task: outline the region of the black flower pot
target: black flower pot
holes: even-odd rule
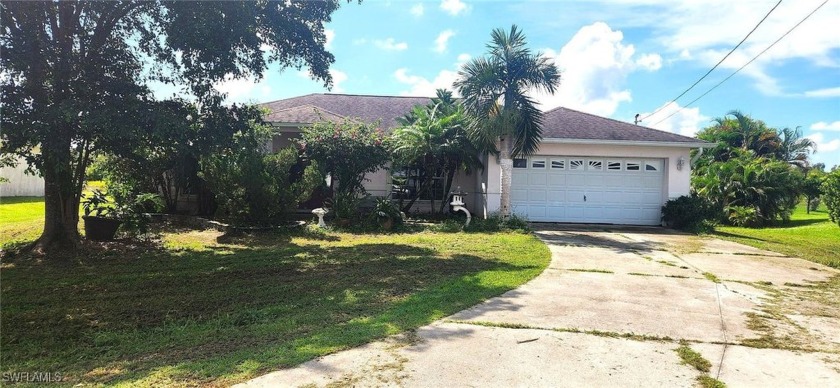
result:
[[[84,226],[86,237],[87,239],[99,241],[108,241],[113,240],[118,229],[122,222],[122,220],[111,218],[92,216],[84,216]]]

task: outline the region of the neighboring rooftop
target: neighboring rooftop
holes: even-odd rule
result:
[[[430,97],[414,97],[332,94],[311,94],[260,104],[271,111],[265,119],[271,122],[289,124],[310,124],[318,121],[322,118],[331,121],[338,121],[345,118],[373,122],[380,121],[382,128],[389,131],[398,125],[396,119],[405,115],[416,105],[424,105],[430,102]],[[546,112],[544,117],[543,138],[590,140],[654,142],[681,143],[702,143],[701,140],[573,110],[567,108],[559,107]]]

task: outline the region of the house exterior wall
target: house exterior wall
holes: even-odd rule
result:
[[[475,172],[468,174],[460,170],[453,179],[452,190],[456,191],[460,185],[461,191],[468,193],[464,196],[465,207],[472,212],[476,211],[476,199],[478,196],[474,190],[478,181],[479,173]],[[383,197],[390,194],[392,187],[392,182],[390,176],[390,169],[388,167],[366,175],[366,180],[363,184],[366,190],[371,196],[378,197]],[[427,213],[431,211],[431,201],[425,200],[417,200],[410,211],[414,212]],[[435,211],[439,210],[439,201],[435,201]]]
[[[18,158],[16,167],[8,167],[0,168],[0,177],[6,178],[9,182],[0,183],[0,197],[29,196],[44,196],[44,181],[42,177],[35,175],[26,174],[26,170],[28,165],[24,159]]]
[[[665,173],[664,198],[672,199],[690,193],[690,147],[673,147],[629,145],[625,146],[612,144],[605,145],[587,144],[552,143],[543,143],[534,155],[553,155],[589,157],[593,156],[645,158],[663,158],[667,167]],[[487,199],[482,209],[485,217],[491,213],[500,211],[501,169],[497,159],[491,155],[487,164],[487,175],[485,179],[487,189],[485,195]],[[680,157],[684,158],[684,165],[680,171],[677,167],[677,162]]]

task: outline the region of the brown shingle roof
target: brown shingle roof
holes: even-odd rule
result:
[[[332,121],[344,118],[358,118],[366,122],[380,121],[383,129],[389,130],[398,126],[396,119],[408,113],[415,105],[424,105],[430,102],[429,97],[408,97],[340,94],[312,94],[260,104],[271,111],[266,119],[271,122],[310,124],[320,120],[316,110],[326,119]],[[622,141],[668,143],[704,143],[701,140],[573,110],[567,108],[560,107],[544,112],[543,139],[568,139],[602,141]]]
[[[697,139],[616,120],[569,109],[563,107],[559,107],[544,113],[543,138],[594,140],[621,141],[664,142],[687,143],[702,143],[703,141]]]
[[[308,125],[314,121],[292,121],[296,116],[284,116],[278,115],[274,118],[282,118],[290,120],[275,120],[269,119],[276,113],[291,108],[309,105],[334,114],[348,118],[359,118],[366,122],[373,122],[380,121],[383,129],[392,129],[398,126],[396,119],[408,113],[416,105],[424,105],[430,103],[430,98],[422,97],[377,96],[369,95],[328,94],[310,94],[261,104],[261,106],[268,108],[271,112],[267,121],[273,121],[290,123],[297,122]],[[305,120],[305,116],[298,119]]]
[[[343,116],[333,113],[321,108],[311,105],[302,105],[274,111],[268,114],[265,118],[266,121],[277,123],[312,123],[324,120],[332,122],[341,122],[344,118]]]

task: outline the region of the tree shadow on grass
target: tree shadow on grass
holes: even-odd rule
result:
[[[767,240],[742,234],[738,234],[720,231],[716,230],[714,233],[714,235],[725,237],[732,238],[744,239],[757,241],[766,242]]]
[[[113,383],[143,380],[143,384],[169,384],[173,378],[184,383],[238,381],[272,369],[294,365],[312,358],[417,327],[508,290],[510,286],[488,282],[475,274],[486,272],[506,274],[535,270],[536,265],[516,265],[466,254],[444,256],[433,249],[397,243],[384,243],[337,246],[329,240],[312,240],[299,244],[292,243],[292,235],[236,238],[237,245],[217,250],[172,252],[160,249],[149,254],[79,258],[79,265],[53,267],[49,262],[3,270],[4,371],[36,366],[63,372],[71,382]]]

